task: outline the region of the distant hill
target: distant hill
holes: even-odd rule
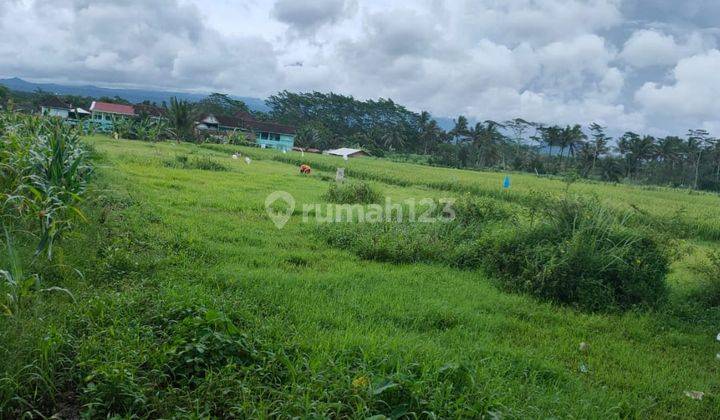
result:
[[[164,101],[168,103],[171,97],[192,101],[199,101],[207,95],[205,94],[189,93],[166,91],[158,91],[138,89],[104,88],[91,85],[65,85],[50,83],[37,83],[31,82],[18,78],[11,78],[7,79],[0,79],[0,85],[4,85],[8,88],[12,90],[24,92],[33,92],[39,89],[45,91],[57,94],[66,95],[76,95],[94,97],[100,97],[104,96],[111,97],[118,96],[134,103],[142,102],[146,100],[160,104]],[[251,110],[265,112],[269,110],[263,99],[251,97],[231,96],[235,99],[239,99],[246,103]]]

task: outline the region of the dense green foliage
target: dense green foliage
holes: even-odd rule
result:
[[[205,98],[194,105],[196,114],[208,114],[228,116],[233,116],[240,112],[244,112],[249,113],[249,109],[245,103],[239,100],[233,99],[226,94],[216,93],[212,93]]]
[[[155,142],[168,139],[174,136],[176,131],[172,130],[165,119],[153,118],[146,117],[137,119],[119,118],[113,121],[113,130],[121,138]]]

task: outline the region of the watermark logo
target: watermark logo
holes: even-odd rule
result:
[[[294,198],[290,193],[283,191],[275,191],[266,197],[265,204],[266,211],[271,220],[278,229],[282,229],[289,220],[295,208],[295,202]]]
[[[326,203],[302,204],[302,223],[348,223],[352,222],[363,223],[424,223],[447,222],[455,219],[454,199],[438,199],[426,198],[418,200],[412,198],[399,202],[394,202],[390,197],[386,197],[383,204],[334,204]],[[296,207],[296,201],[290,193],[283,191],[275,191],[268,196],[265,201],[265,206],[268,216],[278,229],[282,229],[288,222]]]

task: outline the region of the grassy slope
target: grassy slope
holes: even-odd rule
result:
[[[86,279],[70,283],[80,303],[74,306],[59,297],[38,297],[25,317],[0,329],[9,344],[0,365],[6,372],[39,357],[40,353],[19,355],[19,349],[39,347],[45,336],[57,337],[39,371],[53,364],[57,377],[75,377],[59,389],[57,406],[86,404],[94,398],[114,410],[127,405],[109,403],[97,389],[88,388],[87,376],[104,374],[140,401],[134,410],[147,415],[167,415],[179,407],[189,413],[238,411],[244,413],[354,412],[361,416],[379,411],[350,398],[340,410],[335,403],[355,377],[366,375],[373,380],[407,371],[435,372],[449,363],[462,363],[472,374],[476,384],[437,401],[440,407],[463,398],[479,407],[522,417],[552,416],[603,417],[695,416],[720,417],[717,351],[713,329],[707,321],[696,323],[663,313],[611,315],[584,314],[498,291],[483,274],[429,265],[400,266],[359,260],[349,253],[330,248],[296,217],[280,231],[264,215],[263,202],[269,192],[279,189],[291,192],[300,203],[318,203],[328,184],[317,176],[302,177],[293,165],[257,158],[249,165],[217,151],[188,145],[152,144],[94,138],[90,140],[102,154],[98,185],[107,185],[117,199],[93,217],[94,223],[66,242],[62,260],[86,270]],[[220,309],[234,318],[245,332],[277,348],[299,348],[304,359],[293,363],[299,373],[277,394],[242,389],[244,382],[231,376],[210,378],[200,388],[157,391],[143,371],[156,343],[146,332],[154,319],[172,308],[187,306]],[[438,180],[496,187],[503,175],[422,167],[369,159],[350,162],[349,167],[407,179],[409,186],[379,184],[385,193],[395,199],[447,196],[447,192],[421,185]],[[618,204],[638,203],[659,214],[682,205],[689,209],[684,217],[705,219],[718,197],[615,186],[580,184],[572,188],[596,192]],[[232,170],[219,172],[167,168],[161,163],[179,153],[213,156]],[[534,188],[563,189],[563,183],[515,174],[513,190]],[[680,264],[675,274],[674,296],[681,296],[689,274]],[[589,342],[588,373],[579,372],[583,357],[577,346],[582,341]],[[709,394],[700,402],[682,395],[686,390],[700,390]],[[270,158],[273,151],[245,150],[260,158]],[[332,158],[313,156],[308,159],[334,165]]]

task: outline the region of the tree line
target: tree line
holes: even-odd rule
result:
[[[214,93],[195,103],[174,99],[168,104],[145,103],[166,109],[170,136],[179,140],[203,141],[194,134],[193,125],[199,115],[204,113],[233,116],[239,112],[250,113],[259,120],[271,120],[297,127],[296,146],[323,150],[345,146],[361,148],[376,156],[384,156],[440,166],[483,170],[524,171],[539,174],[560,174],[573,173],[580,177],[613,182],[629,182],[720,191],[720,141],[701,129],[691,129],[683,136],[657,137],[631,132],[612,138],[605,127],[595,123],[585,127],[578,125],[548,125],[519,118],[506,121],[488,120],[471,124],[465,116],[457,116],[451,129],[444,131],[428,111],[414,112],[390,99],[360,101],[350,96],[319,92],[297,93],[283,91],[267,98],[268,112],[251,111],[244,102],[220,93]],[[9,91],[0,87],[0,104],[12,100],[37,105],[49,93],[39,91],[32,94]],[[94,98],[63,96],[64,101],[87,107]],[[122,98],[98,98],[106,102],[129,103]]]
[[[389,99],[360,101],[348,96],[331,93],[295,93],[284,91],[270,97],[267,101],[270,118],[298,127],[297,146],[324,149],[342,146],[363,148],[376,155],[411,156],[418,162],[458,168],[523,171],[541,174],[557,174],[574,173],[581,177],[612,182],[629,182],[720,191],[720,140],[701,129],[690,129],[685,136],[658,137],[628,132],[614,139],[601,124],[558,126],[529,121],[519,118],[506,121],[485,121],[471,124],[465,116],[458,116],[450,130],[443,130],[427,111],[413,112]]]

